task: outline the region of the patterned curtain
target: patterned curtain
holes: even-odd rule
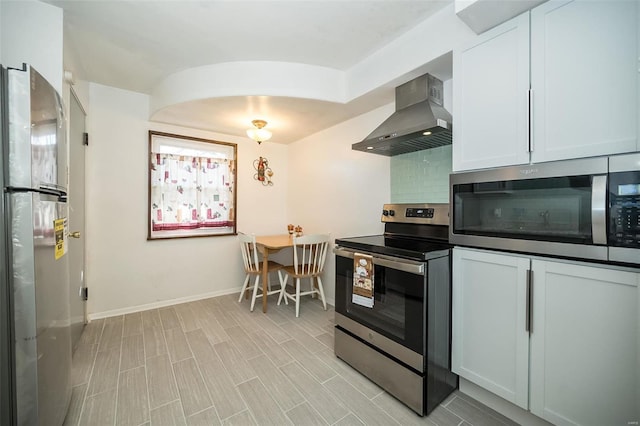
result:
[[[194,157],[181,155],[151,153],[151,218],[153,231],[222,227],[233,227],[235,220],[233,208],[234,196],[233,192],[234,161],[223,158]]]

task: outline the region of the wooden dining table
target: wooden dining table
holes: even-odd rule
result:
[[[268,257],[270,253],[274,253],[288,247],[293,247],[293,235],[287,234],[283,234],[279,235],[261,236],[256,236],[256,244],[258,251],[263,255],[262,282],[262,287],[263,295],[267,295],[268,289]],[[262,296],[263,312],[267,313],[267,297]]]

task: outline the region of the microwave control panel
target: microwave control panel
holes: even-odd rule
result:
[[[625,173],[614,173],[610,175],[609,190],[610,207],[609,240],[609,244],[613,246],[623,247],[640,248],[640,172],[627,172]]]

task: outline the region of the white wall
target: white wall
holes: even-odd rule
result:
[[[65,37],[63,48],[63,65],[64,73],[69,72],[72,78],[73,90],[80,104],[87,115],[90,115],[89,92],[89,82],[78,79],[78,75],[82,74],[82,68],[80,65],[81,60],[76,53],[69,39]],[[64,81],[64,92],[63,96],[68,110],[69,106],[69,102],[71,84],[63,73]]]
[[[22,1],[0,1],[0,7],[2,11],[0,15],[0,26],[1,62],[6,67],[21,68],[23,63],[29,63],[52,84],[60,94],[62,94],[63,76],[63,12],[60,8],[41,2],[30,0]]]
[[[287,222],[303,226],[305,234],[328,232],[335,238],[381,233],[380,211],[382,204],[390,201],[390,158],[351,150],[351,144],[360,141],[393,112],[394,104],[387,105],[286,146],[266,143],[260,147],[246,138],[218,135],[196,130],[149,123],[150,100],[148,96],[90,83],[89,128],[90,137],[87,167],[87,282],[91,289],[88,309],[92,317],[107,316],[161,304],[236,291],[241,287],[243,276],[237,242],[234,237],[220,237],[146,242],[147,216],[147,172],[145,168],[147,151],[147,131],[151,129],[238,142],[238,231],[259,234],[283,234]],[[358,96],[407,72],[420,73],[425,63],[452,49],[455,44],[474,34],[454,15],[452,6],[439,14],[435,27],[427,25],[413,31],[394,44],[417,48],[403,50],[399,61],[382,60],[387,56],[397,57],[398,48],[373,55],[348,72],[353,86],[349,96]],[[274,173],[274,187],[263,187],[253,179],[252,162],[260,155],[267,156]],[[329,254],[323,278],[328,302],[334,303],[335,264],[333,255]],[[275,256],[276,260],[288,263],[289,252],[284,250]],[[425,35],[431,35],[435,44],[424,46]]]
[[[252,140],[148,122],[149,96],[92,83],[89,88],[90,112],[87,125],[91,140],[87,152],[87,195],[86,199],[87,253],[87,282],[90,292],[88,311],[91,319],[173,303],[177,300],[187,300],[239,291],[244,277],[237,237],[228,236],[147,241],[148,187],[148,130],[154,130],[238,143],[238,174],[237,179],[238,201],[237,215],[239,231],[266,234],[282,233],[287,223],[286,217],[288,169],[287,146],[265,143],[259,146]],[[253,179],[253,160],[261,155],[267,157],[274,172],[272,187],[265,187]]]
[[[380,206],[389,200],[389,158],[351,150],[351,144],[361,140],[393,111],[392,103],[288,146],[265,142],[260,146],[248,139],[148,122],[149,96],[89,82],[90,112],[87,125],[91,140],[87,152],[87,225],[87,284],[90,289],[88,308],[90,319],[175,303],[179,300],[189,300],[238,291],[244,277],[237,239],[231,236],[147,241],[147,179],[148,129],[238,143],[238,231],[263,235],[283,233],[288,222],[303,225],[305,233],[330,232],[333,238],[381,233]],[[267,187],[254,180],[253,160],[261,155],[267,157],[274,172],[274,186]],[[334,302],[334,260],[329,254],[324,277],[327,300]],[[282,251],[276,258],[286,262],[291,255]]]
[[[470,27],[475,33],[480,34],[524,12],[532,9],[548,0],[530,0],[508,1],[482,0],[455,0],[455,14]]]
[[[343,237],[379,234],[384,231],[380,220],[382,205],[390,201],[390,159],[386,157],[352,150],[351,145],[362,140],[394,111],[394,104],[389,104],[306,138],[289,146],[289,195],[288,216],[291,222],[302,226],[305,234],[318,233],[331,233],[332,239]],[[334,255],[329,253],[322,278],[324,285],[326,297],[330,303],[334,305],[335,295],[335,268]]]
[[[476,36],[455,14],[453,5],[449,5],[407,32],[375,52],[349,69],[346,77],[347,99],[355,99],[381,86],[388,85],[396,86],[427,72],[433,72],[429,63],[446,54],[461,44]]]

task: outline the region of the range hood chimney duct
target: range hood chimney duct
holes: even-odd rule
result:
[[[452,115],[443,108],[443,82],[427,73],[396,88],[396,111],[361,142],[352,145],[351,149],[388,156],[392,156],[417,151],[448,145],[452,144]]]

